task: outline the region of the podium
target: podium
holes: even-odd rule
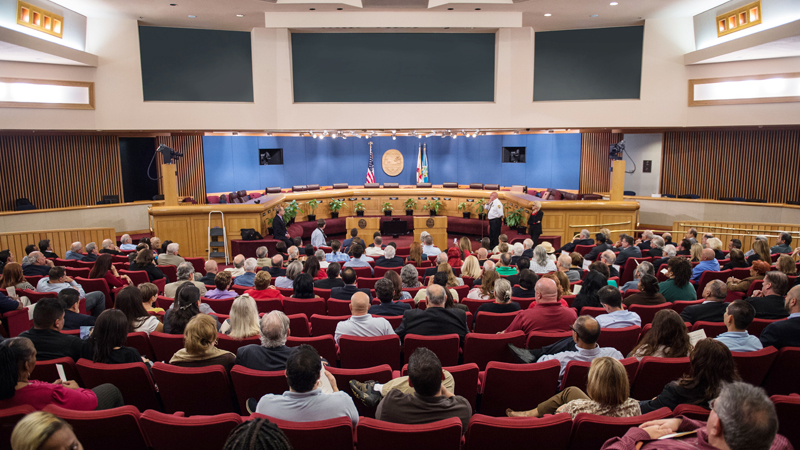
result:
[[[433,244],[444,252],[446,252],[448,246],[447,237],[447,216],[415,217],[414,218],[414,235],[419,236],[422,231],[426,231],[433,237]],[[425,245],[421,241],[421,245]]]
[[[346,238],[350,238],[350,231],[354,228],[358,230],[358,237],[362,239],[367,246],[373,242],[373,233],[380,231],[380,217],[346,217]]]

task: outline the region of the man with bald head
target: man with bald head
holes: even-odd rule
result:
[[[526,335],[535,331],[554,332],[569,331],[571,326],[577,315],[573,309],[561,306],[557,298],[557,287],[555,281],[549,278],[540,278],[535,286],[536,300],[536,305],[519,313],[504,332],[523,331]]]
[[[229,272],[233,278],[243,275],[245,272],[244,266],[245,258],[242,254],[239,254],[234,257],[233,262],[233,267],[224,269]]]
[[[114,242],[110,239],[104,239],[101,244],[102,248],[98,253],[104,254],[106,253],[114,255],[123,255],[123,253],[119,251]]]
[[[273,279],[281,276],[285,276],[287,270],[283,266],[284,259],[281,254],[277,254],[272,257],[272,266],[264,270],[268,270]]]
[[[462,345],[468,330],[465,311],[455,308],[445,308],[446,293],[445,288],[437,284],[433,284],[427,287],[427,294],[428,302],[427,309],[422,310],[418,309],[409,310],[404,313],[402,323],[395,331],[402,341],[407,334],[414,334],[426,336],[436,336],[450,334],[458,334]]]
[[[360,291],[352,295],[350,303],[351,316],[348,320],[339,322],[335,331],[334,338],[338,346],[340,337],[344,335],[350,336],[367,337],[374,337],[394,334],[394,331],[390,323],[385,319],[381,317],[374,317],[368,313],[371,302],[370,296]]]
[[[571,326],[572,334],[572,338],[576,347],[576,351],[566,351],[550,355],[547,354],[540,357],[536,362],[542,362],[550,360],[558,360],[561,366],[559,380],[560,382],[567,365],[570,361],[577,361],[590,362],[595,358],[607,356],[620,360],[625,357],[619,351],[612,347],[602,348],[597,343],[602,329],[596,319],[590,316],[579,316]]]
[[[82,247],[81,242],[74,242],[71,246],[69,251],[67,251],[65,255],[65,259],[70,260],[80,260],[85,256],[81,253]]]
[[[710,248],[706,248],[702,250],[701,257],[701,261],[693,268],[691,280],[698,282],[704,271],[720,271],[720,266],[714,250]]]
[[[204,268],[206,272],[205,276],[200,277],[196,277],[198,281],[202,282],[204,285],[215,285],[215,277],[218,272],[218,265],[216,261],[212,260],[209,260],[205,262]]]

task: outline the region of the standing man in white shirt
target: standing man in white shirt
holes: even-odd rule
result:
[[[490,195],[489,202],[484,206],[484,210],[488,210],[488,215],[490,230],[490,248],[493,248],[499,244],[499,237],[501,230],[502,221],[504,214],[502,202],[499,200],[497,192],[492,192]]]
[[[326,224],[324,219],[318,219],[317,222],[317,228],[313,232],[311,236],[311,245],[318,248],[320,247],[327,246],[326,237],[324,233],[324,229]]]

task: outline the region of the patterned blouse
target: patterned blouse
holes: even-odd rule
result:
[[[630,417],[642,415],[638,400],[629,397],[624,403],[616,406],[610,406],[602,405],[595,401],[590,399],[577,399],[569,402],[558,408],[557,413],[569,413],[573,419],[580,413],[586,413],[611,417]]]

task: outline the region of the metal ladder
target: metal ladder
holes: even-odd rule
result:
[[[208,217],[208,254],[209,259],[218,258],[225,258],[225,265],[229,264],[229,257],[227,241],[227,236],[225,226],[224,213],[220,211],[210,211]],[[211,227],[212,219],[212,214],[220,214],[222,224],[222,228],[218,227]],[[222,237],[222,241],[212,240],[212,237]],[[223,248],[224,252],[219,252],[218,248]]]

